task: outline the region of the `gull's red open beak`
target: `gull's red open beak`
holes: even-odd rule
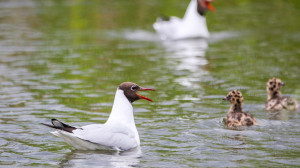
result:
[[[140,88],[139,92],[140,91],[156,91],[154,89],[148,88]],[[139,99],[143,99],[153,102],[152,100],[144,96],[142,96],[136,93],[136,95],[137,95],[141,98]]]
[[[212,4],[208,1],[206,1],[205,4],[206,8],[213,12],[215,12],[215,9]]]

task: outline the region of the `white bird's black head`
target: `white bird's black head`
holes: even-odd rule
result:
[[[154,91],[154,89],[148,88],[143,88],[136,84],[131,82],[125,82],[121,84],[120,84],[118,88],[119,88],[119,89],[124,91],[124,94],[131,103],[132,103],[137,100],[142,99],[144,99],[152,102],[152,100],[144,96],[139,95],[137,92],[140,91]]]
[[[204,16],[206,11],[209,10],[211,10],[213,13],[215,10],[211,3],[213,0],[197,0],[197,10],[200,15]]]

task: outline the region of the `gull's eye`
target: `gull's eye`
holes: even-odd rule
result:
[[[138,89],[138,86],[134,85],[132,87],[131,85],[131,90],[134,91]]]

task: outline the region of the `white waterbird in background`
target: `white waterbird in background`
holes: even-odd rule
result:
[[[214,0],[191,0],[190,4],[189,4],[184,16],[182,19],[177,17],[172,16],[170,19],[160,18],[158,18],[156,22],[152,25],[162,40],[176,40],[190,38],[207,38],[209,37],[209,33],[207,27],[205,15],[206,11],[209,10],[214,11],[214,7],[210,3]]]

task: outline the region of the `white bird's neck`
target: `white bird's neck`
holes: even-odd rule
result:
[[[208,36],[209,38],[209,33],[207,27],[206,20],[205,16],[200,15],[197,11],[197,0],[191,0],[190,4],[189,5],[183,18],[183,24],[185,28],[184,32],[180,32],[183,33],[193,34],[195,36],[199,36],[207,38]]]
[[[112,122],[123,123],[127,125],[134,125],[135,128],[134,116],[133,113],[133,109],[132,105],[126,97],[123,90],[117,89],[111,113],[107,121],[107,123]]]
[[[192,20],[190,21],[195,20],[193,21],[198,20],[199,20],[200,17],[201,21],[205,21],[205,19],[206,21],[205,16],[200,15],[197,10],[197,0],[191,0],[190,4],[188,5],[187,9],[183,18],[185,20]]]
[[[124,125],[132,131],[134,131],[133,132],[135,136],[135,139],[139,145],[140,143],[140,141],[138,132],[135,124],[132,105],[124,94],[124,91],[119,89],[117,89],[111,113],[106,123],[104,124],[111,124]]]

